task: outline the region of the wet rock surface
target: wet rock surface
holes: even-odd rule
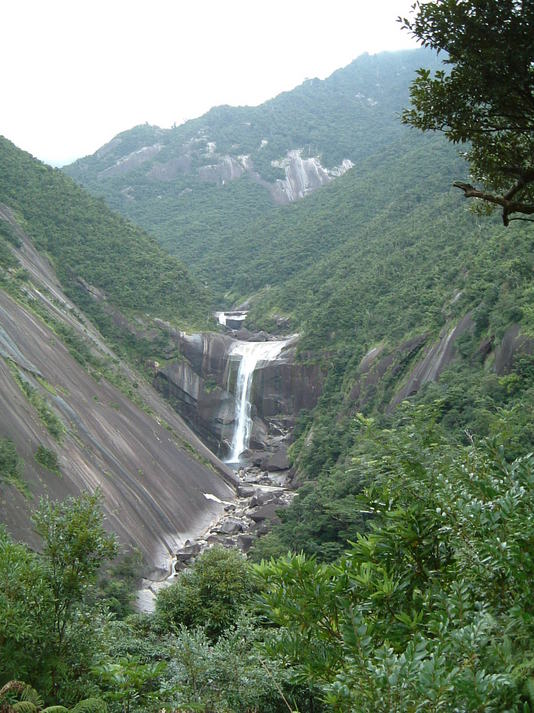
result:
[[[210,547],[219,546],[230,548],[237,548],[245,554],[249,551],[257,538],[270,530],[273,523],[279,520],[278,511],[288,506],[295,494],[290,482],[291,474],[290,470],[272,473],[253,465],[238,469],[239,483],[235,500],[221,503],[225,505],[223,511],[211,524],[201,537],[194,541],[188,540],[175,554],[170,564],[169,576],[161,581],[143,580],[137,598],[137,608],[141,611],[153,611],[156,594],[161,588],[170,585],[180,572],[192,565],[198,555]]]
[[[209,448],[220,457],[227,457],[235,426],[235,391],[240,355],[232,354],[232,348],[237,342],[272,342],[287,338],[287,345],[277,357],[257,363],[250,396],[253,425],[250,444],[252,449],[269,451],[269,437],[279,434],[277,423],[284,419],[284,430],[291,427],[300,410],[312,410],[321,394],[324,375],[319,364],[296,360],[296,336],[290,338],[271,335],[264,332],[252,332],[243,327],[239,330],[227,329],[226,333],[208,333],[188,335],[168,328],[168,337],[174,339],[174,350],[180,356],[167,364],[154,366],[154,385],[180,414]],[[287,468],[287,461],[281,456],[276,456],[271,469]]]

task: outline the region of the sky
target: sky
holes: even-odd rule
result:
[[[399,15],[407,16],[412,0],[2,0],[0,11],[1,24],[0,65],[3,69],[0,93],[0,133],[41,160],[58,166],[92,153],[118,133],[144,122],[166,127],[197,117],[218,104],[256,105],[313,77],[325,78],[363,53],[416,47],[415,42],[396,20]]]

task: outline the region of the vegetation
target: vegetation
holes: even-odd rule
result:
[[[162,142],[155,158],[127,173],[135,198],[128,208],[148,223],[162,200],[161,241],[171,229],[172,190],[194,191],[184,223],[209,199],[205,219],[178,233],[180,240],[202,235],[222,205],[220,237],[208,234],[189,252],[199,274],[215,274],[217,292],[236,299],[253,295],[252,324],[273,329],[281,315],[301,334],[299,359],[320,361],[325,377],[322,397],[312,413],[301,414],[290,453],[302,486],[278,526],[254,548],[249,562],[236,552],[218,548],[207,550],[158,595],[155,614],[131,614],[136,565],[135,554],[103,567],[118,552],[114,538],[105,531],[97,495],[56,503],[44,500],[32,519],[41,540],[41,554],[0,534],[0,707],[33,711],[59,700],[75,710],[108,709],[110,713],[170,710],[232,713],[269,713],[495,711],[534,711],[534,614],[531,589],[534,576],[534,380],[532,286],[534,250],[527,226],[504,227],[459,208],[449,183],[466,167],[441,136],[422,137],[390,123],[389,112],[404,90],[391,97],[382,86],[379,102],[392,101],[383,115],[369,101],[354,100],[354,73],[365,99],[374,96],[375,75],[386,59],[365,58],[323,83],[314,80],[256,110],[221,107],[168,133],[147,125],[126,133],[76,169],[91,185],[110,188],[110,201],[128,201],[120,173],[108,170],[123,154]],[[185,319],[189,297],[208,303],[174,260],[172,288],[159,273],[167,259],[145,234],[113,216],[60,175],[21,157],[5,142],[7,178],[0,177],[0,198],[16,210],[22,225],[55,260],[65,283],[105,326],[114,320],[89,296],[80,279],[105,291],[110,303],[132,314],[138,310]],[[404,23],[432,48],[447,49],[451,71],[432,77],[421,71],[412,92],[416,107],[406,118],[422,128],[445,128],[453,141],[471,140],[470,162],[475,176],[494,192],[515,190],[502,182],[505,154],[529,147],[527,134],[502,125],[502,87],[469,106],[471,96],[503,73],[501,42],[532,24],[527,3],[455,2],[418,3],[416,19]],[[276,210],[265,202],[261,186],[245,178],[217,187],[179,176],[167,191],[147,177],[193,137],[206,149],[215,140],[218,152],[250,153],[265,181],[278,176],[270,161],[297,144],[332,167],[345,156],[358,157],[358,168],[298,204]],[[465,328],[454,343],[455,359],[436,381],[430,379],[399,405],[415,363],[462,321]],[[83,366],[101,374],[104,367],[76,335],[56,324],[56,331]],[[17,478],[21,462],[11,441],[0,440],[0,478]],[[450,111],[451,120],[425,114],[432,91],[443,101],[454,86],[465,92],[437,109]],[[19,385],[44,419],[44,397],[17,371]],[[498,124],[491,146],[477,123],[461,124],[461,117],[484,122],[486,110]],[[7,272],[11,244],[10,227],[0,234],[0,259]],[[361,363],[373,347],[383,368],[379,379]],[[516,89],[529,56],[527,42],[518,45]],[[486,59],[482,73],[464,76],[473,51]],[[462,31],[451,39],[443,18],[472,31],[469,47]],[[335,141],[325,129],[335,106],[341,126]],[[209,166],[210,154],[190,151],[192,167]],[[524,119],[526,107],[515,100],[509,120]],[[43,446],[38,457],[48,468],[55,455]],[[526,180],[514,195],[531,198]],[[66,206],[71,199],[81,201],[73,211],[73,225]],[[243,204],[243,214],[230,217],[229,207]],[[60,218],[48,207],[57,196]],[[373,129],[379,143],[364,142]]]
[[[193,570],[184,572],[175,584],[163,590],[158,597],[156,612],[163,628],[186,626],[191,628],[202,627],[209,638],[215,640],[235,622],[245,602],[250,599],[253,590],[248,566],[245,559],[239,552],[220,548],[212,548],[198,558]]]
[[[88,618],[85,606],[87,592],[103,560],[116,554],[115,540],[103,530],[98,495],[85,495],[76,500],[68,500],[60,504],[43,500],[34,517],[35,529],[42,539],[43,546],[42,555],[37,555],[24,545],[13,543],[3,529],[0,534],[0,608],[3,613],[0,623],[0,681],[4,683],[16,679],[22,679],[49,696],[60,696],[67,702],[83,697],[84,683],[99,633],[95,624],[99,616],[97,611],[93,612],[95,619]]]
[[[43,503],[34,520],[44,539],[43,555],[35,555],[3,534],[0,540],[0,604],[5,612],[0,631],[0,682],[12,681],[16,672],[39,689],[72,705],[88,695],[106,701],[110,711],[156,711],[162,708],[186,711],[364,711],[530,711],[533,705],[531,580],[534,575],[531,543],[534,536],[534,465],[531,455],[510,458],[507,445],[495,438],[456,444],[438,423],[433,406],[409,407],[395,429],[384,429],[370,419],[360,418],[360,438],[349,468],[360,482],[359,492],[350,495],[352,509],[360,513],[360,532],[339,559],[326,564],[303,554],[291,554],[250,567],[238,553],[215,549],[201,555],[194,566],[159,594],[156,614],[115,620],[104,613],[105,600],[90,601],[90,586],[104,558],[115,553],[114,540],[103,532],[96,497],[61,504]]]
[[[58,457],[56,452],[51,450],[40,444],[37,448],[35,455],[36,461],[45,467],[49,470],[59,473],[59,464]]]
[[[322,565],[300,554],[260,565],[257,570],[266,587],[262,596],[264,614],[280,629],[270,652],[285,656],[303,678],[318,682],[330,710],[402,712],[411,710],[528,711],[534,703],[532,696],[531,553],[534,472],[531,455],[510,462],[498,441],[483,441],[460,447],[449,443],[426,410],[416,410],[403,426],[393,431],[378,430],[370,421],[365,424],[366,450],[352,462],[362,481],[362,492],[352,503],[365,517],[368,525],[338,562]]]
[[[175,710],[190,711],[234,711],[244,713],[255,710],[278,713],[287,709],[283,696],[303,695],[306,700],[306,689],[292,682],[281,661],[266,661],[256,646],[269,633],[255,623],[253,611],[255,586],[250,568],[238,553],[217,549],[202,554],[195,568],[180,575],[176,584],[168,588],[154,616],[130,616],[120,622],[109,613],[107,596],[95,596],[96,575],[106,558],[116,555],[115,539],[103,531],[98,496],[87,496],[57,504],[44,500],[34,517],[37,532],[42,536],[43,550],[39,556],[24,545],[14,543],[3,530],[0,534],[0,609],[4,615],[0,620],[0,686],[5,684],[0,702],[16,706],[21,695],[35,706],[27,711],[42,710],[42,697],[21,684],[13,685],[13,681],[22,679],[38,690],[49,705],[57,698],[76,711],[104,710],[102,700],[111,712]],[[168,603],[179,600],[183,611],[183,621],[176,606],[171,613]],[[24,710],[21,704],[13,710]]]
[[[43,707],[43,703],[42,698],[37,691],[27,684],[14,680],[10,681],[0,688],[0,700],[1,710],[7,713],[70,713],[103,713],[107,713],[107,708],[105,704],[102,700],[95,698],[85,699],[78,702],[75,706],[70,709],[60,705]]]
[[[22,462],[17,453],[15,445],[12,440],[5,438],[0,438],[0,482],[13,485],[26,497],[29,493],[27,485],[24,481],[21,472],[22,466]]]
[[[532,28],[534,24],[534,9],[531,2],[474,0],[468,2],[441,0],[437,2],[417,2],[413,19],[404,19],[403,24],[415,38],[427,47],[446,53],[445,63],[450,66],[450,72],[440,69],[432,76],[430,69],[420,69],[411,89],[412,108],[404,112],[403,121],[425,131],[440,130],[451,142],[465,145],[472,177],[484,185],[478,190],[470,184],[459,182],[453,184],[462,189],[466,197],[478,199],[489,205],[502,207],[502,217],[505,227],[512,220],[526,220],[512,214],[534,214],[534,177],[532,125],[534,114],[534,51],[531,40]]]
[[[101,200],[93,199],[60,171],[43,165],[2,137],[0,143],[0,157],[3,171],[0,180],[0,202],[14,210],[21,225],[37,246],[51,258],[66,292],[92,316],[105,322],[106,314],[104,297],[111,307],[118,308],[128,315],[135,312],[150,313],[169,320],[177,320],[184,324],[204,324],[209,303],[207,292],[192,281],[182,263],[161,250],[152,238],[132,224],[112,213]],[[3,226],[1,237],[12,228]]]
[[[48,431],[58,442],[61,442],[65,428],[63,423],[54,410],[50,406],[47,400],[24,372],[19,369],[15,363],[9,362],[10,368],[16,382],[21,390],[25,395],[29,402],[35,409],[41,420]]]

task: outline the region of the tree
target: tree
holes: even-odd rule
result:
[[[253,584],[249,565],[241,553],[215,546],[201,554],[195,562],[193,567],[181,573],[174,584],[159,591],[156,605],[156,615],[163,628],[174,627],[178,629],[181,625],[192,628],[203,627],[210,639],[215,640],[229,627],[233,624],[253,595]]]
[[[49,609],[43,620],[49,641],[47,645],[48,662],[47,669],[50,673],[52,694],[57,698],[62,679],[69,680],[72,658],[79,659],[81,649],[91,646],[92,636],[87,629],[84,618],[79,616],[89,588],[95,581],[99,570],[104,561],[115,556],[117,552],[116,537],[107,533],[104,528],[100,493],[92,494],[83,494],[77,498],[69,498],[62,502],[54,502],[46,498],[41,500],[40,506],[32,518],[37,532],[42,538],[42,554],[38,561],[42,571],[41,576]]]
[[[412,107],[403,113],[403,122],[424,130],[441,130],[451,142],[467,145],[465,155],[469,162],[472,177],[481,187],[458,181],[453,184],[464,191],[465,197],[478,199],[488,206],[500,206],[505,227],[512,220],[533,220],[515,214],[534,215],[534,41],[534,2],[530,0],[434,0],[430,2],[417,2],[413,5],[414,19],[398,18],[404,27],[425,46],[446,53],[444,61],[451,71],[439,70],[432,76],[428,69],[420,69],[411,89]]]
[[[54,606],[53,627],[57,654],[61,655],[67,630],[75,606],[83,600],[87,587],[95,581],[98,571],[105,560],[114,557],[117,553],[116,537],[105,532],[103,525],[103,516],[100,504],[100,493],[83,494],[77,499],[71,498],[59,503],[45,499],[41,501],[40,507],[33,516],[36,531],[42,538],[46,581],[52,594]]]
[[[44,671],[49,669],[53,636],[50,625],[50,614],[53,606],[51,593],[44,580],[43,566],[39,557],[24,545],[13,542],[4,528],[0,526],[0,685],[15,678],[23,678],[34,684],[41,683]]]
[[[91,617],[84,616],[88,589],[93,582],[103,561],[116,553],[116,539],[104,530],[99,494],[83,495],[57,503],[44,498],[32,518],[42,539],[42,554],[33,553],[27,546],[13,542],[4,529],[0,527],[0,684],[23,676],[25,681],[57,699],[59,693],[67,704],[85,696],[83,673],[89,670],[98,639],[99,612],[93,609]],[[76,681],[81,682],[78,690]]]
[[[382,429],[366,418],[359,439],[367,441],[365,450],[352,461],[366,485],[361,495],[354,498],[354,508],[369,513],[368,527],[337,562],[324,564],[304,555],[293,555],[254,566],[260,581],[260,601],[265,618],[277,627],[276,637],[268,642],[267,653],[288,663],[296,678],[319,686],[330,711],[367,713],[404,713],[408,711],[533,711],[534,695],[532,579],[534,575],[534,459],[532,454],[510,462],[498,440],[487,440],[465,446],[449,444],[426,406],[412,409],[413,419],[392,430]]]

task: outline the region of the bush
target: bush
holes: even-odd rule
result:
[[[178,628],[182,625],[189,628],[202,627],[211,640],[215,640],[236,621],[240,613],[249,601],[253,592],[253,588],[250,567],[242,554],[234,550],[228,550],[221,547],[215,547],[206,551],[198,557],[193,567],[180,574],[175,584],[159,592],[156,604],[156,616],[160,625],[165,629],[172,627]]]
[[[49,470],[54,472],[59,473],[59,465],[58,458],[57,454],[53,451],[40,444],[37,449],[35,455],[35,460]]]

